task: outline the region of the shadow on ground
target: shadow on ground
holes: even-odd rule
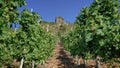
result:
[[[65,50],[61,45],[62,44],[58,44],[60,49],[59,52],[59,56],[55,59],[57,59],[61,62],[58,64],[58,68],[85,68],[85,65],[84,64],[78,65],[73,62],[73,58],[71,58],[70,54],[66,51]]]

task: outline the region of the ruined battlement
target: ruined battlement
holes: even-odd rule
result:
[[[55,21],[57,23],[65,23],[64,18],[60,16],[56,16]]]

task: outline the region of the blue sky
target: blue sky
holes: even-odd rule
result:
[[[53,22],[55,21],[55,17],[57,16],[61,16],[66,20],[64,21],[68,21],[72,23],[74,22],[76,18],[75,18],[80,11],[80,9],[86,6],[91,5],[89,4],[93,2],[93,0],[25,0],[27,1],[27,5],[22,7],[22,8],[19,9],[21,10],[25,8],[26,8],[30,9],[33,8],[33,11],[38,12],[42,18],[43,20],[48,21],[52,21],[50,22],[54,21]]]

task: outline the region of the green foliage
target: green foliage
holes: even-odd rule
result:
[[[34,12],[30,12],[28,9],[24,9],[21,13],[21,17],[20,24],[22,25],[23,31],[28,32],[27,29],[28,31],[29,25],[31,25],[37,24],[39,18],[39,14]]]
[[[18,9],[16,8],[23,6],[21,5],[25,5],[25,0],[15,0],[17,1],[13,0],[1,0],[0,3],[1,7],[0,5],[0,22],[1,22],[0,26],[4,26],[2,25],[6,23],[13,22],[15,20],[17,20],[18,16]]]
[[[118,11],[119,7],[119,3],[118,0],[96,0],[88,7],[86,7],[82,9],[80,14],[75,18],[77,18],[75,23],[76,23],[77,26],[75,30],[71,32],[67,35],[62,37],[61,39],[64,44],[64,46],[72,53],[70,54],[82,56],[84,58],[90,58],[98,56],[104,57],[102,58],[107,59],[115,57],[119,57],[120,56],[119,52],[120,52],[120,34],[120,25],[119,21],[120,17],[120,13]]]
[[[0,39],[0,67],[5,65],[6,64],[11,64],[14,59],[17,59],[19,62],[23,57],[24,59],[24,63],[35,61],[35,64],[43,63],[48,57],[52,55],[52,52],[55,44],[55,40],[54,36],[49,33],[45,32],[39,23],[38,22],[39,18],[40,20],[40,16],[39,14],[35,12],[31,12],[27,9],[23,10],[20,15],[20,17],[18,17],[18,10],[17,8],[23,5],[24,5],[25,1],[23,0],[15,0],[17,1],[11,0],[11,1],[5,2],[4,1],[0,2],[0,4],[4,3],[5,5],[0,8],[0,14],[1,12],[0,21]],[[13,29],[10,27],[8,27],[8,24],[10,24],[14,21],[19,21],[20,24],[20,28]],[[4,8],[6,9],[3,9]]]

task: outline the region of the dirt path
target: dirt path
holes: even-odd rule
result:
[[[57,44],[55,47],[54,51],[54,55],[47,60],[45,64],[39,67],[40,68],[75,68],[75,66],[69,52],[64,49],[60,44]]]

